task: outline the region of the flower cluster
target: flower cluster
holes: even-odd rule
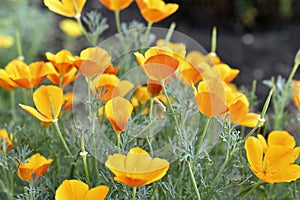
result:
[[[59,27],[69,35],[75,38],[84,35],[91,46],[74,53],[64,48],[55,53],[46,52],[43,61],[28,62],[20,55],[6,64],[0,71],[0,87],[10,94],[12,122],[4,124],[0,131],[0,172],[5,174],[0,182],[0,199],[4,193],[9,199],[13,199],[14,185],[24,186],[24,196],[32,200],[39,197],[35,193],[49,191],[50,197],[57,200],[128,199],[128,195],[135,199],[138,191],[139,199],[151,198],[162,199],[192,198],[203,199],[212,199],[221,180],[225,188],[226,184],[238,185],[239,194],[249,193],[258,187],[261,181],[249,188],[249,173],[253,172],[256,177],[267,184],[296,181],[300,176],[300,167],[297,163],[300,151],[294,136],[283,130],[289,126],[277,127],[284,123],[285,106],[290,96],[300,110],[300,82],[292,80],[299,64],[298,59],[289,79],[278,89],[273,81],[272,88],[260,114],[254,113],[250,95],[239,89],[233,82],[240,72],[227,64],[216,54],[216,28],[213,29],[212,52],[204,54],[197,50],[189,51],[187,44],[170,42],[175,27],[170,27],[164,39],[155,38],[156,43],[150,46],[145,45],[151,40],[151,27],[176,12],[180,5],[173,3],[166,3],[162,0],[99,0],[103,6],[114,12],[118,43],[129,54],[116,59],[113,50],[94,45],[99,38],[91,33],[93,28],[86,19],[82,17],[87,0],[44,0],[45,6],[54,13],[73,19],[62,20]],[[134,1],[148,25],[133,42],[139,46],[141,42],[145,49],[127,49],[129,33],[121,32],[127,27],[120,24],[120,12],[130,6]],[[279,99],[283,99],[279,106],[274,108],[274,127],[264,120],[273,92],[282,89],[273,100],[276,107]],[[229,164],[236,157],[240,163],[231,166],[244,167],[234,176],[247,179],[239,182],[229,179],[224,172]],[[14,41],[8,37],[0,35],[0,48],[6,48],[12,45]],[[130,68],[135,64],[141,74],[134,74],[134,80],[129,80],[126,67]],[[218,143],[218,147],[211,155],[209,151],[220,135],[223,140]],[[15,90],[17,92],[19,109],[26,112],[16,114]],[[77,111],[81,114],[80,124],[73,123]],[[271,128],[267,141],[260,133]],[[223,164],[209,170],[213,162]],[[225,159],[220,161],[222,153],[226,152]],[[247,157],[249,165],[242,162]],[[23,99],[19,96],[18,91],[22,91]],[[30,115],[37,119],[32,121]],[[18,179],[11,178],[14,174]],[[295,199],[298,192],[294,191]],[[244,146],[246,153],[242,152]]]

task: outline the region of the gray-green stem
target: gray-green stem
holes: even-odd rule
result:
[[[81,151],[80,155],[82,156],[84,168],[86,179],[89,186],[90,186],[90,181],[88,168],[87,163],[87,152],[85,150],[84,140],[85,140],[84,132],[82,132],[81,143]]]
[[[196,194],[197,198],[197,200],[201,200],[201,198],[197,185],[192,169],[191,165],[189,161],[187,161],[188,169],[189,169],[189,173],[193,188]]]
[[[60,130],[58,123],[58,120],[55,120],[54,123],[55,128],[58,135],[63,145],[69,156],[72,156],[72,154],[67,145]]]

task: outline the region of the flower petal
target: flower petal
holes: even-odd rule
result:
[[[76,180],[64,180],[62,184],[57,188],[55,198],[57,200],[84,200],[86,195],[88,192],[88,185],[80,181]]]

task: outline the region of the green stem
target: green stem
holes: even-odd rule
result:
[[[211,117],[208,117],[206,120],[206,121],[201,137],[200,141],[197,146],[196,156],[197,158],[200,154],[201,148],[203,144],[205,137],[207,133],[207,131],[209,127],[211,119]]]
[[[119,154],[121,151],[121,145],[120,147],[121,141],[121,133],[116,132],[117,140],[117,145]]]
[[[167,45],[171,38],[176,26],[176,24],[177,23],[173,22],[170,27],[165,38],[164,45],[164,46],[168,46]]]
[[[153,22],[148,22],[147,28],[144,36],[144,47],[145,45],[145,44],[148,39],[152,25],[153,25]]]
[[[260,123],[262,123],[261,119],[262,120],[264,120],[264,118],[268,108],[271,101],[271,98],[273,94],[274,89],[272,88],[270,91],[268,96],[265,102],[262,112],[260,116],[260,120],[259,118],[258,122],[255,127],[251,129],[251,130],[246,136],[243,140],[243,144],[244,142],[244,140],[245,142],[247,138],[254,134],[254,133],[260,125]]]
[[[80,14],[79,14],[75,16],[75,18],[77,22],[81,28],[83,32],[83,33],[88,41],[92,46],[96,46],[96,45],[93,41],[89,36],[82,23],[80,18]]]
[[[150,154],[152,158],[153,156],[153,150],[151,142],[151,138],[148,137],[150,136],[146,136],[146,138],[148,145],[150,149]]]
[[[197,184],[192,170],[191,165],[189,161],[187,161],[188,169],[189,169],[189,173],[193,188],[196,194],[198,200],[201,200],[200,194],[198,188],[197,189]]]
[[[297,199],[297,180],[295,180],[294,183],[293,191],[294,195],[294,198]]]
[[[230,160],[235,153],[236,151],[237,153],[237,149],[230,153],[230,148],[228,148],[227,151],[225,160],[223,164],[219,170],[216,176],[212,182],[211,187],[211,188],[208,193],[209,197],[206,199],[211,199],[212,192],[218,181],[225,169]]]
[[[120,20],[120,10],[118,10],[114,12],[115,14],[115,20],[116,26],[118,33],[121,33],[122,32]]]
[[[16,31],[16,39],[17,49],[18,59],[23,61],[24,59],[22,48],[22,44],[20,35],[19,31]]]
[[[15,92],[16,91],[12,90],[9,92],[10,96],[10,100],[11,108],[12,116],[15,121],[16,118],[16,111],[15,113],[16,108],[15,93]]]
[[[276,116],[274,119],[274,130],[281,130],[283,127],[283,121],[282,121],[284,114],[283,116],[285,106],[289,96],[291,84],[293,78],[298,68],[299,64],[299,63],[296,62],[294,65],[292,70],[284,87],[284,92],[283,92],[281,100],[279,106],[278,113],[274,113],[274,116]]]
[[[247,192],[243,197],[243,199],[247,199],[245,198],[251,193],[258,187],[265,182],[262,181],[260,179],[258,182],[252,185],[250,189],[248,187],[246,191],[243,191],[236,196],[237,197],[238,197],[242,194],[246,192]]]
[[[216,53],[217,43],[217,28],[215,27],[213,27],[212,34],[211,47],[211,51],[212,53]]]
[[[132,200],[135,200],[136,195],[136,191],[137,187],[133,187],[132,198]]]
[[[164,82],[163,80],[161,84],[162,86],[163,92],[167,100],[168,104],[171,109],[173,117],[174,118],[177,130],[178,132],[180,129],[180,128],[178,120],[173,107],[169,97],[166,90],[164,83]]]
[[[81,143],[81,151],[80,155],[82,156],[84,168],[86,179],[89,186],[90,186],[90,181],[88,168],[87,163],[87,152],[85,151],[84,138],[84,132],[82,132]]]
[[[67,151],[68,155],[72,157],[72,154],[67,145],[63,137],[58,124],[58,120],[55,120],[54,123],[55,128],[58,135],[66,151]]]
[[[25,88],[21,88],[23,99],[24,104],[28,105],[28,100],[26,92],[27,94],[27,92]]]

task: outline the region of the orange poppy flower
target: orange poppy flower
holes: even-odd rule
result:
[[[2,144],[3,144],[2,140],[5,140],[6,144],[6,150],[7,152],[11,150],[13,147],[13,145],[10,138],[12,138],[12,135],[11,133],[10,135],[11,137],[9,137],[7,131],[5,129],[1,129],[0,132],[0,150],[2,150]]]
[[[134,0],[99,0],[104,6],[113,11],[117,11],[122,10],[128,7],[133,1]]]
[[[18,175],[21,180],[25,181],[29,180],[30,182],[34,182],[38,180],[39,177],[44,175],[46,172],[48,168],[53,161],[52,159],[47,159],[38,153],[32,156],[27,160],[23,163],[18,166]]]
[[[160,82],[159,81],[155,81],[150,79],[148,79],[147,84],[147,89],[149,94],[153,97],[157,96],[158,95],[162,92],[162,86]]]
[[[112,74],[102,74],[93,80],[91,85],[91,89],[95,95],[96,96],[97,95],[95,91],[97,88],[97,92],[100,96],[100,100],[107,101],[117,96],[124,97],[134,86],[130,81],[124,80],[120,81],[120,80],[116,75]]]
[[[272,131],[268,137],[268,144],[262,135],[257,135],[257,138],[252,136],[247,139],[245,143],[245,147],[248,161],[250,166],[251,171],[260,179],[268,183],[272,183],[289,182],[300,178],[300,167],[298,164],[294,164],[298,157],[300,152],[300,147],[295,148],[296,144],[295,139],[288,132],[284,131]]]
[[[44,79],[50,72],[50,71],[47,65],[43,62],[35,62],[31,64],[28,66],[23,62],[19,60],[13,60],[7,65],[5,69],[7,73],[11,80],[12,80],[19,86],[25,88],[32,88],[36,86],[41,83]]]
[[[61,185],[57,188],[55,198],[57,200],[104,200],[110,189],[106,186],[98,186],[91,189],[89,189],[88,185],[78,180],[64,180]]]
[[[227,110],[230,114],[231,119],[233,123],[237,123],[240,125],[250,127],[255,127],[258,123],[260,116],[259,114],[249,112],[249,102],[246,96],[242,93],[238,91],[235,91],[226,84],[224,84],[224,86],[226,94],[226,104],[229,109]],[[262,123],[261,122],[260,126],[264,124]]]
[[[224,90],[223,82],[219,79],[214,78],[216,79],[207,79],[200,82],[198,86],[198,90],[193,86],[196,102],[201,113],[202,113],[207,116],[211,117],[212,116],[216,116],[220,115],[224,113],[229,109],[226,105],[225,88]]]
[[[294,104],[298,107],[296,108],[300,109],[300,81],[298,81],[294,80],[293,82],[292,80],[292,97]]]
[[[1,69],[0,70],[0,87],[1,87],[6,90],[11,90],[15,88],[16,86],[17,88],[17,84],[10,79],[6,71],[7,70]]]
[[[167,79],[171,76],[172,76],[179,66],[180,63],[176,55],[171,51],[155,47],[152,47],[146,51],[145,56],[137,52],[134,53],[135,56],[137,61],[149,79],[157,81],[162,81]]]
[[[117,75],[117,74],[119,70],[119,66],[115,67],[111,64],[109,64],[106,69],[105,68],[104,74],[112,74]]]
[[[239,70],[237,69],[233,69],[231,68],[226,64],[223,63],[221,64],[214,65],[218,70],[223,81],[227,83],[229,83],[239,74]]]
[[[63,108],[64,110],[68,110],[71,109],[74,101],[74,94],[70,92],[71,93],[67,93],[63,95],[64,103],[65,101]]]
[[[46,52],[46,57],[52,64],[57,73],[58,73],[61,75],[63,75],[73,69],[73,63],[75,60],[75,59],[71,53],[72,52],[70,52],[66,50],[62,50],[55,54],[50,53],[52,52]]]
[[[50,10],[53,12],[66,17],[75,17],[80,14],[86,2],[86,0],[44,0],[44,3],[48,8]]]
[[[81,74],[77,74],[77,69],[75,67],[71,67],[73,68],[67,72],[63,74],[60,74],[55,70],[53,65],[49,62],[47,63],[46,63],[51,71],[47,77],[52,83],[59,86],[59,85],[63,87],[75,81],[80,75]]]
[[[147,22],[151,22],[153,23],[158,22],[164,19],[169,16],[175,12],[176,12],[180,5],[172,3],[167,3],[167,4],[162,0],[136,0],[136,2],[143,17]]]
[[[122,154],[114,154],[109,156],[105,164],[106,167],[115,175],[114,179],[119,182],[121,182],[129,186],[135,187],[147,185],[160,179],[165,175],[169,168],[169,163],[167,160],[156,158],[153,159],[148,153],[139,147],[135,147],[128,152],[127,156]]]
[[[99,47],[96,47],[92,48],[88,48],[80,52],[80,58],[75,61],[74,64],[77,69],[85,76],[89,78],[91,78],[97,75],[98,74],[102,74],[110,63],[111,59],[107,51]]]
[[[33,94],[33,101],[37,109],[37,110],[32,107],[20,104],[18,105],[24,110],[38,119],[42,122],[49,123],[49,122],[53,123],[56,119],[57,120],[60,114],[63,103],[63,93],[62,89],[56,86],[52,86],[52,85],[47,86],[41,85]]]
[[[131,103],[126,99],[122,97],[117,97],[110,99],[105,105],[105,113],[108,119],[112,125],[114,129],[117,133],[119,133],[123,132],[126,128],[127,123],[130,118],[133,107]]]

